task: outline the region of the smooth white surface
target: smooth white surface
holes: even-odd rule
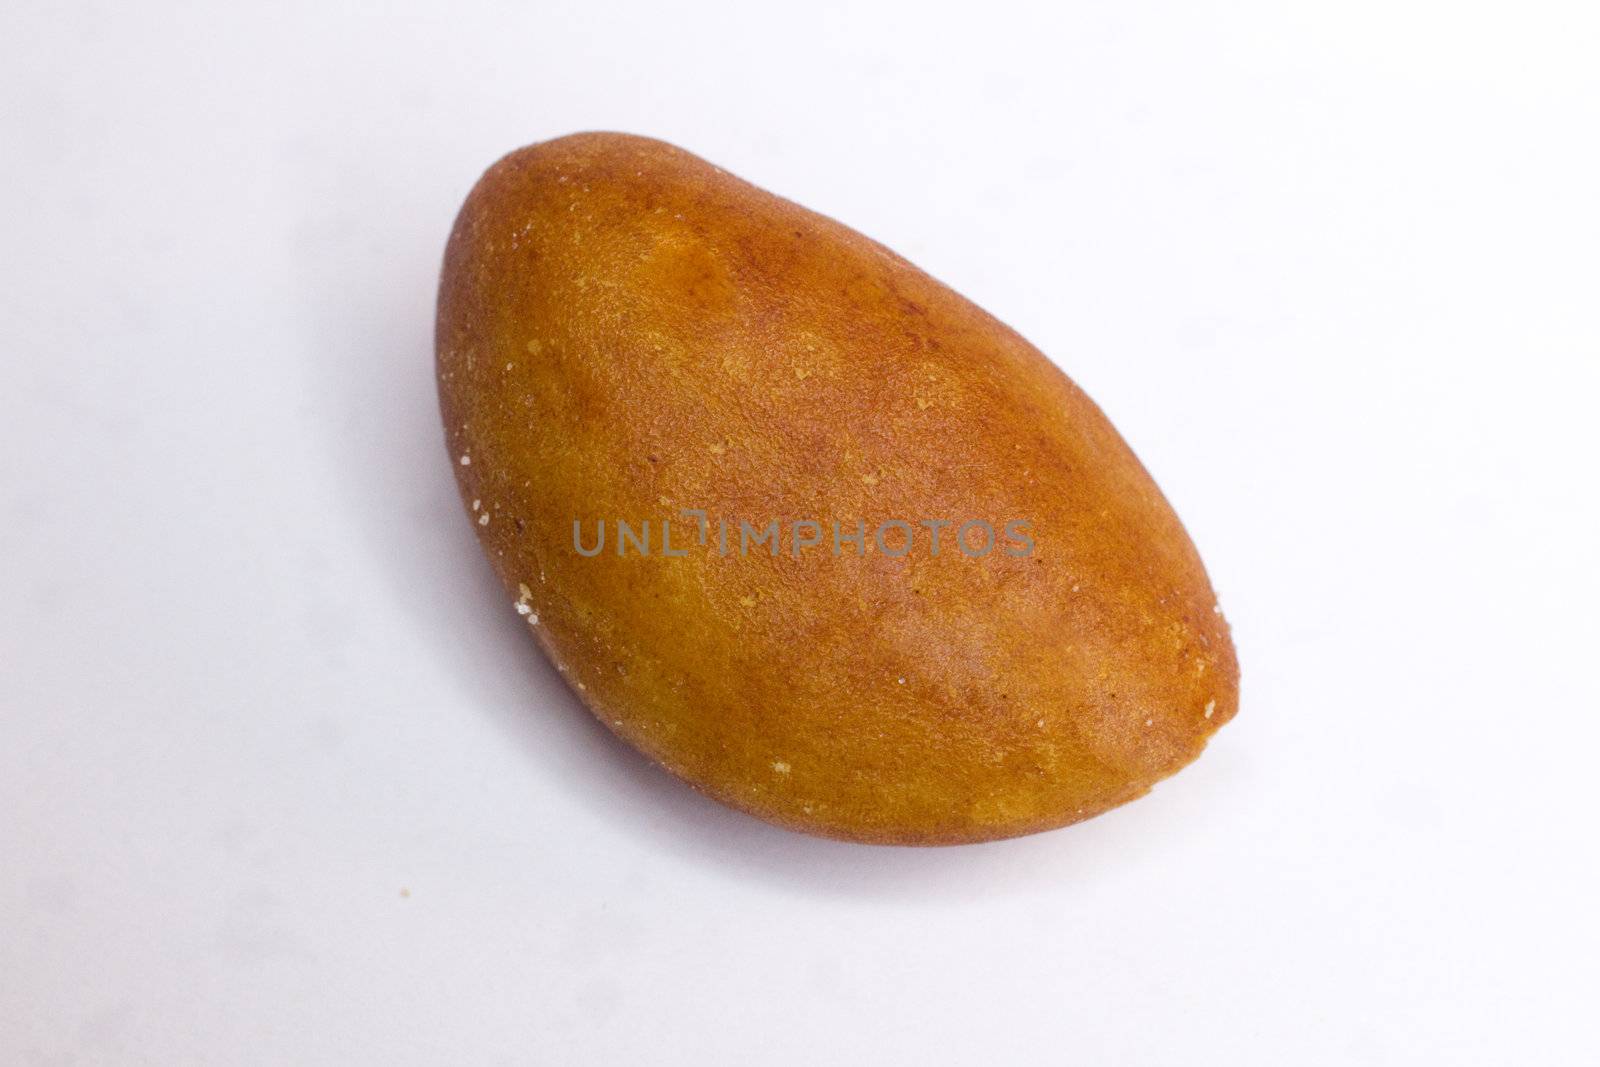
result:
[[[756,4],[118,5],[8,4],[0,20],[0,898],[0,1061],[9,1064],[1358,1064],[1595,1062],[1596,812],[1600,326],[1600,33],[1589,3],[1171,3],[773,6]],[[453,213],[482,168],[513,146],[588,127],[659,135],[881,239],[1027,334],[1100,400],[1189,524],[1234,626],[1244,673],[1243,710],[1198,763],[1142,801],[1076,829],[990,846],[925,851],[864,848],[792,836],[705,802],[612,741],[565,691],[495,587],[457,503],[435,413],[430,344],[436,266]]]

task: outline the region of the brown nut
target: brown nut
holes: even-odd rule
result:
[[[787,828],[865,842],[944,845],[1026,834],[1078,821],[1139,796],[1186,764],[1236,711],[1238,671],[1229,633],[1193,544],[1147,472],[1095,404],[1021,336],[881,245],[659,141],[602,132],[558,138],[505,156],[473,188],[448,239],[438,304],[437,363],[443,420],[463,500],[488,557],[539,643],[601,722],[667,769],[720,801]]]

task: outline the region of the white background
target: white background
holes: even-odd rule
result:
[[[0,1056],[4,1064],[1356,1064],[1595,1063],[1597,666],[1600,430],[1600,19],[1592,2],[1144,2],[1007,5],[519,4],[59,4],[8,2],[0,24]],[[1198,763],[1142,801],[1076,828],[1012,842],[942,850],[878,849],[797,837],[706,802],[610,739],[564,690],[498,592],[456,499],[435,413],[430,332],[438,257],[456,208],[482,168],[513,146],[591,127],[655,134],[882,240],[1024,332],[1096,397],[1150,467],[1196,538],[1234,626],[1243,670],[1243,709]]]

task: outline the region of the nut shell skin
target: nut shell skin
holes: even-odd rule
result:
[[[916,845],[976,842],[1062,827],[1136,798],[1192,760],[1237,707],[1238,670],[1229,632],[1195,548],[1151,477],[1093,402],[1021,336],[878,243],[657,140],[591,132],[522,148],[493,165],[471,192],[448,239],[437,309],[437,372],[446,437],[465,509],[489,559],[543,649],[602,723],[674,774],[728,805],[792,830],[863,842]],[[870,531],[886,519],[990,520],[998,547],[978,560],[953,549],[950,526],[935,557],[926,526],[903,558],[878,551]],[[823,543],[798,555],[715,551],[717,517],[757,527],[809,518],[824,523]],[[652,524],[651,555],[615,555],[614,519]],[[850,530],[867,523],[868,553],[832,554],[830,520]],[[1027,520],[1032,554],[1006,555],[1003,523]],[[597,519],[608,525],[605,551],[588,559],[573,549],[573,520],[592,546]],[[683,508],[711,516],[711,545],[701,546]],[[678,559],[660,555],[660,520],[669,520]]]

